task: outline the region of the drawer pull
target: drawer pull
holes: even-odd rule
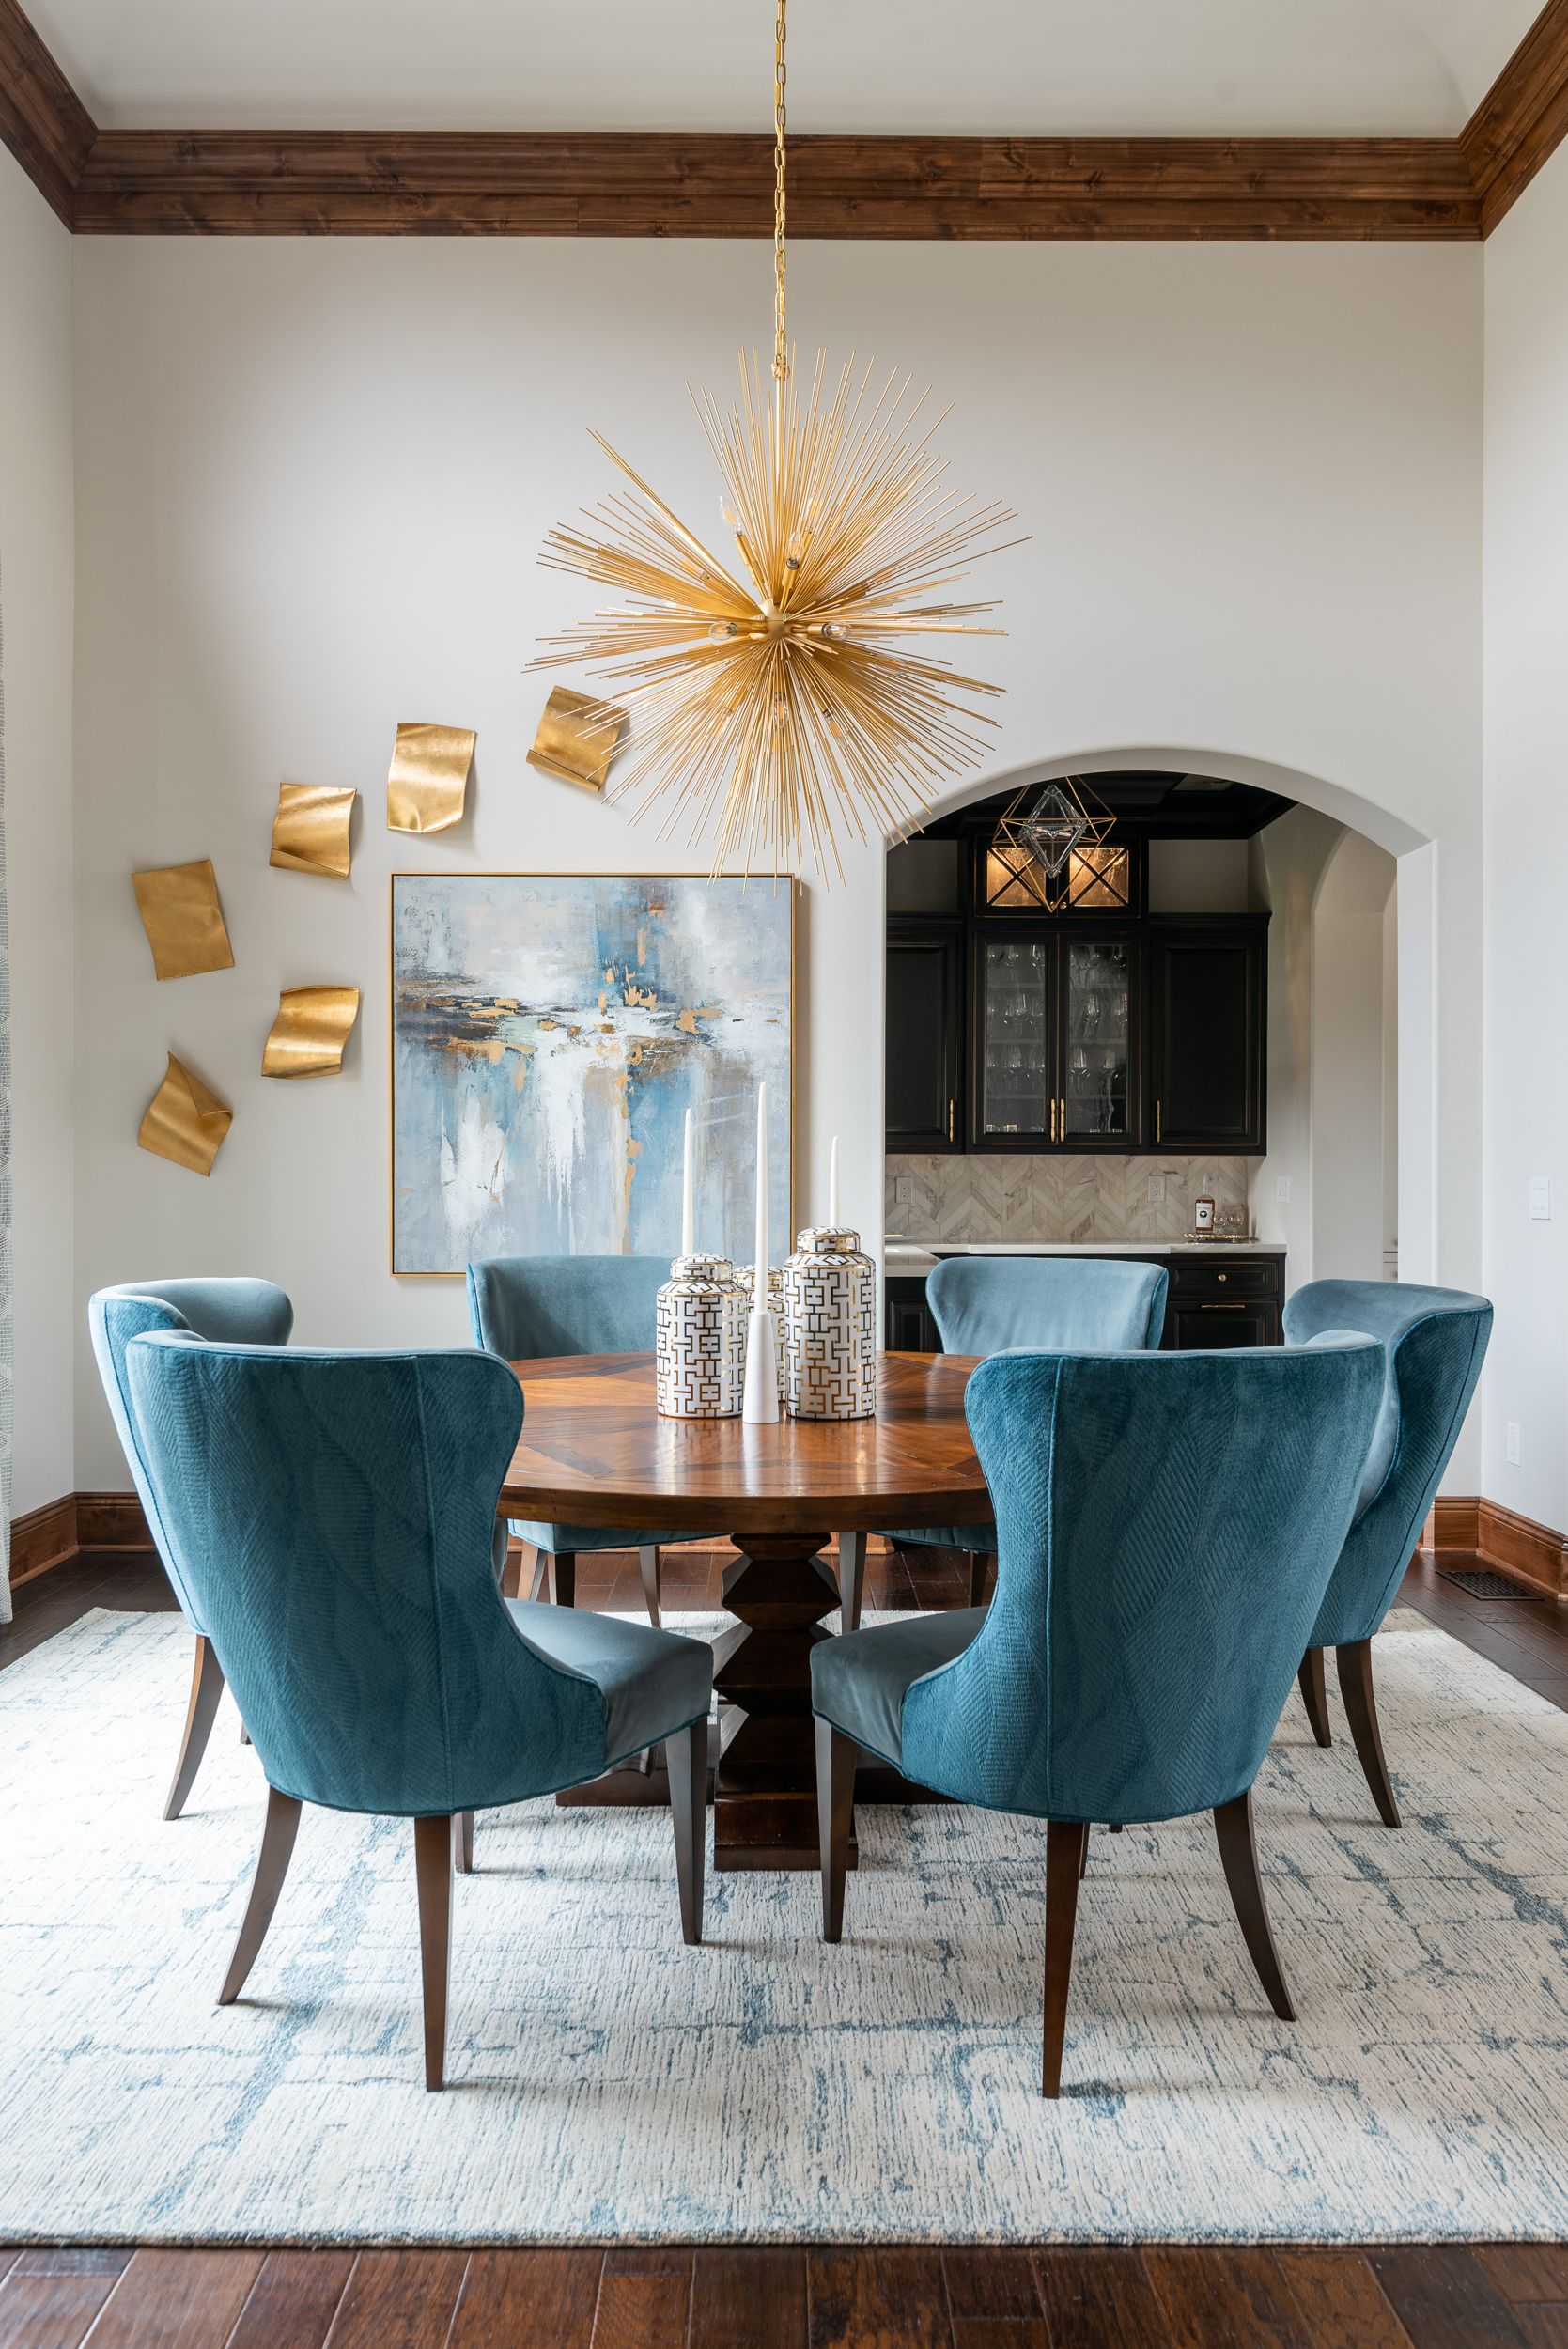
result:
[[[1245,1304],[1231,1302],[1203,1302],[1200,1307],[1200,1311],[1206,1312],[1246,1313],[1249,1309]]]

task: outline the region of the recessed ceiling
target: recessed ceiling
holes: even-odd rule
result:
[[[790,12],[790,121],[799,132],[983,134],[1454,134],[1530,25],[1540,0],[798,0]],[[773,4],[766,0],[29,0],[32,21],[102,127],[766,131],[769,128]]]

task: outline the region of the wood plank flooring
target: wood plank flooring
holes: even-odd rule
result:
[[[759,2247],[533,2249],[0,2248],[0,2349],[1568,2349],[1568,2246],[991,2248]],[[1457,1590],[1424,1558],[1412,1566],[1401,1595],[1449,1632],[1568,1711],[1568,1610],[1545,1600],[1479,1601]],[[15,1623],[0,1631],[0,1668],[39,1647],[95,1606],[137,1610],[174,1605],[160,1570],[147,1557],[96,1553],[55,1570],[18,1592]],[[961,1564],[934,1552],[914,1562],[873,1554],[867,1565],[867,1606],[893,1610],[963,1603]],[[716,1609],[725,1551],[692,1548],[665,1553],[665,1601],[670,1610]],[[642,1604],[635,1559],[613,1555],[579,1563],[578,1604],[635,1612]]]

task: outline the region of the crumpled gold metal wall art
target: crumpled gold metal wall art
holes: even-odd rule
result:
[[[263,1049],[262,1075],[276,1078],[297,1078],[341,1072],[343,1052],[360,1007],[360,989],[352,987],[307,987],[282,991],[279,1009]]]
[[[137,1137],[139,1147],[205,1176],[209,1174],[232,1124],[232,1112],[170,1051],[164,1077],[144,1115]]]
[[[210,859],[194,863],[136,872],[132,875],[137,904],[152,952],[156,975],[160,981],[233,967],[234,958],[219,899],[214,871]]]
[[[549,696],[526,763],[554,777],[598,792],[602,790],[627,722],[628,712],[617,705],[566,688],[555,688]]]
[[[426,723],[399,723],[387,786],[387,828],[412,833],[430,833],[457,824],[463,815],[467,783],[476,741],[474,730]]]
[[[280,784],[278,805],[273,823],[270,864],[274,867],[348,879],[351,869],[350,821],[357,791],[284,783]]]

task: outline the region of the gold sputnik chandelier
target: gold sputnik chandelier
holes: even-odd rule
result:
[[[994,604],[943,601],[1015,513],[952,491],[921,415],[925,400],[894,372],[878,391],[852,359],[832,383],[819,352],[804,404],[796,390],[785,327],[785,0],[778,0],[775,33],[774,346],[769,391],[755,354],[741,360],[740,402],[726,413],[705,393],[694,403],[723,483],[722,513],[737,552],[721,562],[599,434],[592,435],[632,486],[585,511],[588,527],[551,530],[541,559],[627,599],[553,640],[540,668],[566,660],[589,662],[631,711],[631,753],[623,780],[632,798],[667,803],[666,831],[685,814],[695,837],[711,830],[714,869],[790,868],[807,849],[818,868],[839,870],[838,827],[897,836],[913,828],[943,784],[977,761],[985,745],[970,728],[995,723],[965,703],[1002,690],[952,670],[934,646],[916,652],[910,641],[1003,633],[976,623]]]

